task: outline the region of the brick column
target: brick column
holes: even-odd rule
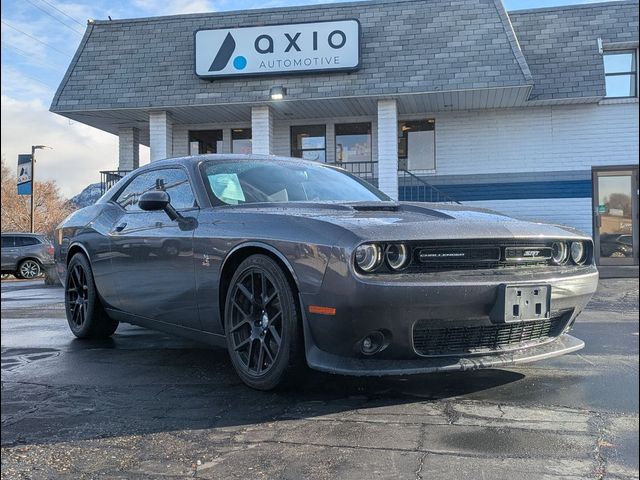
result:
[[[173,133],[173,126],[170,113],[165,111],[153,111],[149,112],[150,146],[150,160],[153,161],[173,157],[172,147]]]
[[[274,128],[273,123],[273,115],[269,106],[256,106],[251,109],[252,132],[252,153],[257,154],[265,154],[269,155],[273,154],[273,144],[274,146],[273,133]]]
[[[139,168],[139,130],[136,128],[123,128],[125,127],[119,129],[118,135],[119,137],[119,161],[118,170],[133,170]]]
[[[398,200],[398,124],[397,105],[396,100],[378,100],[377,128],[379,189],[394,199]]]

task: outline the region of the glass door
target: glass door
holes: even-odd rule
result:
[[[597,262],[601,265],[638,265],[638,168],[607,168],[605,169],[594,169],[593,177],[594,185],[594,236]]]

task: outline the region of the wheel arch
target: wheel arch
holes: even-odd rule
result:
[[[300,317],[302,318],[302,309],[298,278],[293,268],[287,258],[273,246],[262,242],[245,242],[233,248],[227,255],[223,261],[220,271],[218,293],[220,321],[224,332],[224,312],[229,283],[237,266],[248,257],[255,254],[263,254],[273,259],[282,269],[292,289]]]
[[[83,253],[90,262],[91,258],[86,248],[82,244],[78,243],[72,243],[67,252],[65,261],[65,265],[69,266],[68,265],[72,257],[77,253]]]

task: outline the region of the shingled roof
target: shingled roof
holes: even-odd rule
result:
[[[605,83],[602,58],[599,50],[598,41],[600,37],[605,48],[638,47],[638,17],[639,5],[637,0],[611,2],[519,11],[511,12],[509,15],[521,48],[533,76],[534,87],[528,100],[537,101],[592,97],[598,99],[605,95]]]
[[[143,108],[224,104],[229,102],[246,103],[264,101],[265,92],[273,85],[273,78],[218,79],[211,83],[194,75],[194,31],[204,28],[233,27],[355,18],[361,22],[361,69],[352,73],[287,76],[285,83],[289,95],[297,99],[349,97],[516,87],[530,88],[532,78],[500,0],[459,0],[454,7],[448,0],[372,0],[374,1],[216,13],[196,14],[127,20],[97,21],[89,25],[75,56],[53,99],[51,110],[58,113],[125,108]]]

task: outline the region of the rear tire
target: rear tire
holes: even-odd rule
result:
[[[68,323],[73,334],[79,338],[105,338],[111,336],[118,327],[119,322],[110,318],[104,309],[97,293],[89,260],[82,253],[77,253],[72,258],[68,265],[65,289],[65,306]]]
[[[37,278],[41,274],[42,270],[41,266],[36,260],[30,259],[26,259],[19,263],[16,276],[21,279],[32,279]]]
[[[287,277],[279,265],[267,255],[256,254],[249,257],[240,264],[230,282],[225,303],[224,323],[228,349],[234,368],[245,384],[257,390],[269,390],[291,384],[296,378],[304,367],[303,339],[301,332],[300,316],[294,291]]]

